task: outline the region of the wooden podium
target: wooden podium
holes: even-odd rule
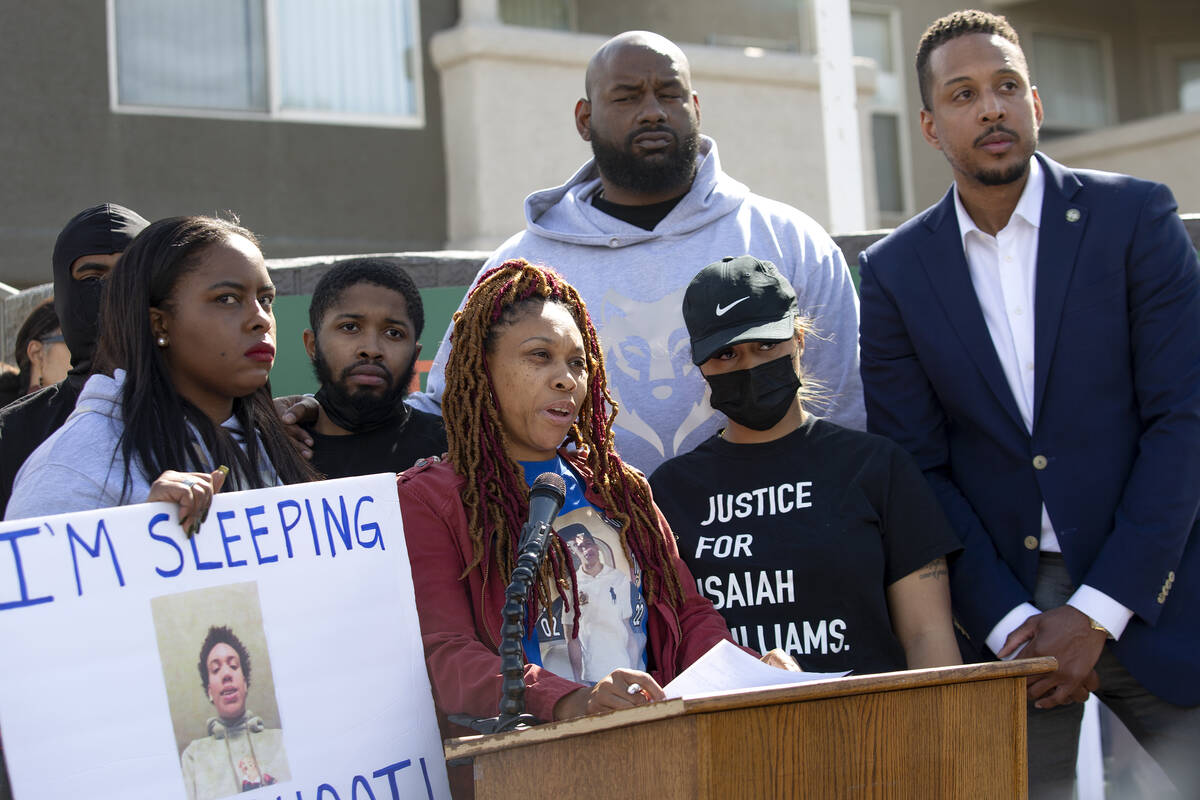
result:
[[[471,736],[445,741],[446,760],[454,763],[473,762],[477,800],[524,798],[649,798],[659,800],[770,798],[996,798],[1004,800],[1027,797],[1026,728],[1026,676],[1054,671],[1054,658],[1040,658],[831,679],[775,689],[737,691],[671,701],[492,736]]]

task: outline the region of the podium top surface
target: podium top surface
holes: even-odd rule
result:
[[[443,743],[446,760],[466,759],[514,747],[520,747],[691,714],[717,712],[740,708],[810,701],[864,694],[899,691],[952,684],[1019,678],[1052,672],[1057,668],[1057,661],[1051,656],[1002,662],[992,662],[836,678],[770,688],[738,690],[666,700],[626,710],[608,712],[495,735],[478,735],[449,739]]]

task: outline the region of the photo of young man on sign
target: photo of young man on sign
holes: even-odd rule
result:
[[[280,723],[255,583],[245,583],[158,597],[151,601],[177,742],[182,749],[180,761],[184,785],[189,800],[215,800],[291,779]],[[196,677],[200,679],[200,692],[196,692]]]

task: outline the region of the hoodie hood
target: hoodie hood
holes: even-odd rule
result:
[[[651,232],[617,219],[594,207],[590,201],[601,187],[600,176],[594,160],[588,160],[564,185],[530,194],[524,205],[528,231],[541,237],[574,245],[619,248],[667,237],[687,235],[736,210],[750,194],[748,187],[724,174],[721,169],[716,144],[711,138],[702,135],[697,157],[697,171],[691,188],[676,207]]]
[[[210,717],[207,721],[207,729],[208,735],[215,739],[224,739],[243,733],[260,733],[266,728],[265,724],[261,717],[255,715],[247,709],[241,718],[233,722],[227,723],[219,717]]]
[[[263,720],[247,709],[240,719],[228,723],[215,716],[207,720],[207,737],[193,741],[184,752],[181,760],[188,797],[197,799],[226,797],[291,779],[280,729],[268,729]]]
[[[88,378],[77,400],[72,416],[88,412],[97,413],[110,418],[123,428],[121,409],[121,391],[125,378],[125,370],[117,369],[112,377],[98,373]]]
[[[87,380],[70,417],[82,415],[90,412],[100,414],[110,419],[115,430],[119,433],[124,427],[122,390],[126,377],[126,370],[116,368],[112,377],[99,373],[92,374]],[[198,460],[197,464],[181,465],[175,469],[210,471],[217,467],[197,428],[189,422],[188,427],[193,449],[193,454]],[[280,485],[280,479],[267,454],[260,435],[255,432],[259,456],[259,479],[266,486]],[[231,416],[220,425],[243,450],[246,446],[246,436],[236,416]],[[236,464],[229,464],[234,473],[230,477],[227,486],[233,487],[249,485]],[[159,476],[144,475],[147,485]]]

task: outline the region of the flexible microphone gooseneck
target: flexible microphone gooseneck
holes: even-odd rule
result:
[[[498,718],[473,719],[465,715],[450,715],[449,719],[484,733],[497,733],[539,723],[537,719],[525,713],[523,672],[524,662],[523,639],[528,592],[540,567],[553,523],[565,501],[566,484],[560,474],[545,472],[536,478],[530,492],[529,520],[523,528],[519,541],[518,558],[507,589],[501,630],[502,638],[500,645],[502,686]]]

